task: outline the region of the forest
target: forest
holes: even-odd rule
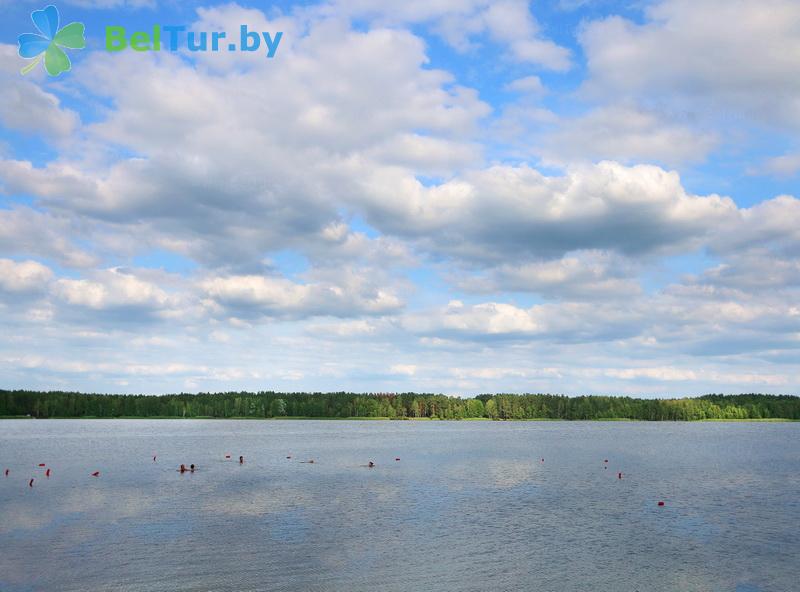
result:
[[[547,419],[554,420],[581,420],[622,419],[656,421],[777,419],[800,420],[800,396],[750,394],[730,395],[712,394],[694,398],[645,399],[620,396],[569,396],[546,394],[485,394],[472,398],[451,397],[439,394],[396,393],[311,393],[243,392],[149,395],[94,394],[54,391],[0,390],[0,417],[69,418],[167,417],[172,418],[361,418],[462,420],[467,419],[511,420]]]

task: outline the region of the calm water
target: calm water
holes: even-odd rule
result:
[[[10,468],[10,476],[0,478],[0,590],[115,591],[542,591],[643,592],[676,591],[786,592],[800,589],[800,424],[710,423],[574,423],[101,420],[0,421],[0,469]],[[198,464],[197,473],[181,475],[175,470],[181,462]],[[245,456],[245,465],[223,459],[226,453]],[[53,469],[49,480],[36,465],[42,461]]]

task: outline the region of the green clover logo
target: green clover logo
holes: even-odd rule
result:
[[[44,63],[47,73],[51,76],[56,76],[71,69],[71,63],[67,55],[61,48],[80,49],[85,48],[84,23],[72,22],[59,30],[60,19],[58,10],[54,5],[50,5],[41,10],[36,10],[31,13],[32,21],[41,34],[29,33],[23,34],[18,37],[19,48],[18,53],[22,58],[35,59],[20,70],[25,75],[38,65],[44,54]]]

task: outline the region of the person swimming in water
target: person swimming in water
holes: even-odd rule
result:
[[[243,464],[244,462],[244,460],[243,456],[239,456],[239,464]]]
[[[190,464],[190,472],[194,473],[193,472],[195,471],[195,466],[194,464]]]
[[[187,469],[186,468],[184,464],[181,464],[179,470],[180,473],[185,473]]]
[[[368,466],[369,468],[373,468],[375,465],[373,461],[369,461],[368,464]]]

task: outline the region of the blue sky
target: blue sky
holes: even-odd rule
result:
[[[62,23],[85,23],[87,48],[68,51],[73,69],[53,79],[40,67],[23,77],[16,36],[35,31],[30,14],[40,3],[0,0],[0,315],[7,330],[0,344],[0,383],[5,387],[147,392],[249,389],[386,391],[595,393],[652,396],[731,392],[794,392],[798,390],[800,251],[800,7],[793,1],[662,0],[653,2],[473,0],[241,3],[71,0],[58,3]],[[238,28],[284,34],[273,59],[259,52],[106,52],[105,26],[148,31],[156,24],[237,35]]]

